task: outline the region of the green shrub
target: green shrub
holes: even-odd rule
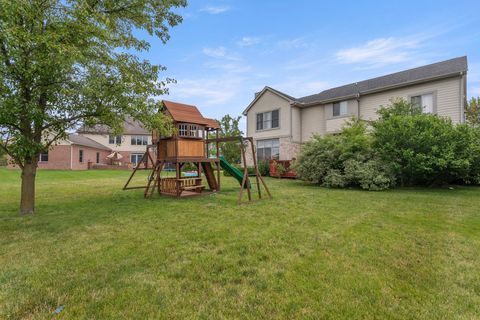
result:
[[[261,176],[269,176],[269,161],[264,160],[257,162],[258,169],[260,173]]]
[[[480,128],[466,124],[454,125],[451,120],[432,114],[424,114],[420,108],[403,99],[393,100],[390,106],[380,108],[378,120],[371,122],[371,128],[367,128],[365,122],[354,120],[347,124],[338,135],[316,136],[303,146],[295,168],[299,178],[328,187],[339,187],[356,186],[369,190],[383,190],[392,187],[397,183],[401,185],[438,185],[450,183],[480,184]]]
[[[384,190],[394,186],[395,182],[395,177],[390,167],[378,159],[371,159],[365,162],[352,159],[345,162],[345,166],[344,171],[348,181],[352,184],[360,186],[363,189],[374,191]]]
[[[301,150],[300,157],[295,165],[295,169],[299,178],[316,183],[326,187],[335,187],[340,188],[350,186],[357,186],[369,190],[383,190],[388,188],[394,184],[394,178],[389,167],[383,163],[380,159],[375,158],[375,154],[372,146],[372,140],[371,136],[368,132],[366,123],[362,121],[353,119],[342,130],[339,135],[316,136],[310,141],[305,144]]]
[[[323,180],[322,186],[336,188],[342,188],[348,185],[349,183],[348,179],[347,178],[341,171],[342,170],[335,169],[331,169],[327,171]]]
[[[459,181],[467,182],[476,180],[479,176],[472,171],[476,157],[478,163],[478,141],[475,143],[475,128],[464,125],[455,126],[449,119],[432,114],[422,114],[421,110],[404,100],[395,100],[390,107],[381,108],[379,112],[380,118],[373,123],[374,150],[384,162],[390,163],[401,185],[439,185]]]

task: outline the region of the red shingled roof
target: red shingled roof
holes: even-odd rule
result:
[[[205,125],[209,128],[217,129],[220,126],[216,120],[204,118],[196,106],[190,105],[169,101],[162,100],[163,104],[170,115],[174,121],[179,122],[185,122],[189,123]]]

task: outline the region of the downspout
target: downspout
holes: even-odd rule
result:
[[[74,144],[70,143],[70,170],[73,170],[73,145]]]
[[[355,86],[357,92],[356,94],[357,106],[357,118],[360,119],[360,93],[358,89],[358,84],[356,81]]]

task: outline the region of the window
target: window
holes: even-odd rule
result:
[[[333,104],[333,117],[343,116],[347,115],[347,101],[343,101],[341,102],[337,102]]]
[[[433,95],[434,94],[430,93],[429,94],[425,94],[411,97],[411,103],[417,106],[422,107],[423,112],[426,113],[432,113],[434,112],[433,107]]]
[[[98,151],[96,154],[96,163],[99,164],[100,162],[100,154]]]
[[[199,125],[191,124],[179,124],[178,127],[178,132],[179,136],[184,137],[199,138],[203,138],[203,133],[204,127]]]
[[[148,136],[143,135],[141,136],[131,136],[131,145],[148,145]]]
[[[271,139],[269,140],[261,140],[257,141],[257,157],[258,161],[274,159],[278,159],[279,157],[279,139]]]
[[[256,116],[256,130],[263,130],[270,129],[279,128],[279,109],[267,112],[259,113]]]
[[[132,164],[136,165],[141,162],[143,156],[144,155],[139,153],[137,154],[131,154],[130,156],[130,160]]]
[[[83,150],[79,150],[79,162],[82,163],[83,163],[83,160],[84,154]]]
[[[48,162],[48,152],[44,153],[41,153],[39,156],[39,161],[42,162]]]
[[[120,145],[122,141],[122,136],[120,135],[115,136],[111,135],[109,137],[109,144],[115,144]]]

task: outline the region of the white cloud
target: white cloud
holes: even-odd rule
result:
[[[403,39],[391,37],[389,38],[381,38],[372,40],[362,45],[337,51],[336,56],[337,61],[341,63],[348,64],[362,63],[370,65],[380,66],[412,60],[415,58],[416,49],[419,47],[419,41],[415,39]]]
[[[214,15],[223,13],[229,11],[231,8],[228,6],[209,6],[202,8],[200,11],[209,13]]]
[[[242,37],[242,39],[236,43],[240,46],[243,47],[255,45],[259,43],[260,43],[260,38],[256,37]]]
[[[242,59],[235,53],[228,52],[226,48],[222,46],[218,46],[220,47],[212,48],[203,48],[202,52],[206,55],[212,58],[218,59],[222,59],[234,61],[238,61]]]
[[[213,58],[224,58],[226,55],[226,48],[222,46],[215,48],[203,48],[202,52],[206,55]]]
[[[289,49],[293,49],[306,48],[311,46],[311,44],[307,42],[304,38],[300,37],[300,38],[289,39],[285,39],[277,42],[277,44],[280,48]]]
[[[199,78],[181,79],[177,80],[177,83],[170,86],[170,95],[175,98],[179,98],[181,100],[190,100],[199,101],[204,104],[219,105],[224,104],[234,98],[238,94],[244,83],[245,79],[241,77],[228,76],[230,77],[208,78]]]
[[[219,69],[223,71],[237,73],[242,73],[250,71],[252,68],[251,66],[244,63],[240,61],[238,62],[235,61],[231,62],[222,62],[215,61],[211,62],[208,62],[204,64],[206,67],[214,69]]]

